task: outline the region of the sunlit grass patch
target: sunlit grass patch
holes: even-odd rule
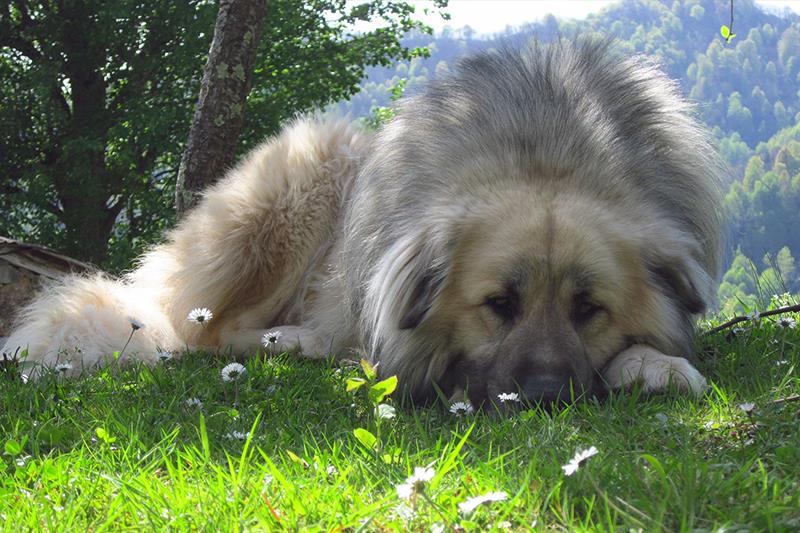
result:
[[[0,378],[0,422],[3,450],[0,480],[0,521],[5,529],[86,530],[152,529],[255,530],[518,530],[694,530],[746,527],[752,530],[790,530],[800,528],[800,461],[798,332],[766,320],[735,333],[721,332],[700,340],[700,367],[713,385],[701,400],[669,394],[646,398],[636,390],[551,411],[525,407],[507,412],[452,412],[445,402],[417,410],[384,393],[361,366],[259,354],[241,362],[245,369],[234,381],[223,381],[222,370],[229,362],[198,352],[166,360],[151,368],[135,365],[68,381],[54,372],[26,385],[6,372]],[[428,468],[434,473],[409,492],[399,488],[413,478],[416,468]],[[562,467],[591,446],[598,450],[567,476]]]

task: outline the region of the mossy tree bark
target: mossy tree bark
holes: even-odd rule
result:
[[[250,89],[254,63],[265,15],[265,0],[220,0],[213,40],[211,45],[192,126],[181,162],[176,185],[176,207],[179,218],[195,204],[202,190],[220,178],[233,162],[244,119],[245,102]]]

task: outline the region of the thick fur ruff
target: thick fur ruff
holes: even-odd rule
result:
[[[520,390],[531,399],[561,399],[565,390],[591,390],[598,379],[615,388],[641,381],[647,390],[659,390],[672,383],[687,391],[702,392],[706,382],[690,363],[695,316],[712,304],[721,253],[720,167],[706,135],[670,81],[646,60],[618,58],[605,43],[558,43],[484,53],[462,61],[454,74],[399,104],[397,116],[373,138],[345,122],[301,118],[254,152],[208,192],[199,206],[123,280],[71,278],[48,290],[26,310],[5,349],[27,346],[29,357],[47,367],[68,358],[77,370],[97,365],[127,341],[131,317],[146,325],[134,335],[124,355],[152,362],[158,348],[170,350],[201,346],[236,354],[257,349],[266,330],[281,329],[280,349],[299,348],[307,355],[345,355],[361,349],[378,362],[383,375],[397,374],[403,387],[416,398],[429,397],[436,388],[480,402],[506,391]],[[204,327],[185,320],[193,307],[211,308],[215,318]]]

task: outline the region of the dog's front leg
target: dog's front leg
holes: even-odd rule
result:
[[[606,367],[603,373],[607,384],[612,388],[625,388],[639,382],[644,392],[654,392],[664,390],[671,384],[683,391],[698,395],[702,394],[707,389],[707,381],[685,358],[669,356],[647,345],[639,344],[631,347],[619,353]]]
[[[291,351],[299,351],[304,356],[310,358],[324,358],[331,354],[331,344],[326,342],[313,329],[302,326],[290,326],[286,325],[266,329],[256,328],[238,329],[221,332],[220,347],[223,351],[230,349],[234,354],[255,353],[260,349],[275,354]]]

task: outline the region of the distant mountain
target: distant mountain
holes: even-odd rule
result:
[[[431,53],[429,58],[419,58],[387,68],[369,68],[360,92],[341,108],[355,116],[367,116],[373,107],[389,105],[391,88],[400,80],[408,79],[406,92],[416,92],[428,81],[448,72],[461,56],[501,44],[518,43],[534,38],[550,40],[559,35],[569,37],[590,34],[616,39],[620,50],[628,54],[644,54],[656,58],[669,75],[679,81],[686,95],[698,104],[701,118],[714,129],[722,144],[723,154],[741,175],[748,158],[759,143],[766,141],[780,129],[793,125],[800,106],[800,16],[788,12],[781,16],[763,11],[750,0],[736,0],[735,7],[734,39],[727,45],[719,34],[720,25],[729,23],[729,1],[677,0],[671,3],[652,0],[625,0],[581,21],[559,21],[550,15],[540,22],[526,25],[512,33],[502,33],[488,39],[478,37],[468,27],[434,36],[417,34],[409,36],[404,43],[409,46],[429,46]]]

